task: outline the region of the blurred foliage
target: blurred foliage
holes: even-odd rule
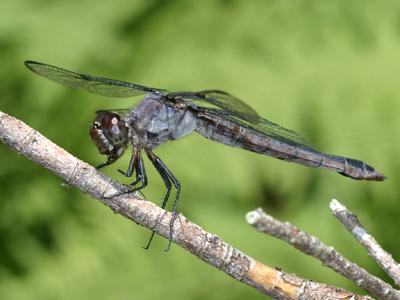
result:
[[[308,278],[359,291],[353,284],[281,242],[261,235],[245,224],[244,216],[247,211],[261,206],[278,218],[289,221],[342,252],[345,256],[385,279],[385,275],[329,212],[328,202],[334,196],[355,212],[370,231],[395,258],[400,258],[398,243],[400,207],[398,203],[400,173],[399,142],[400,4],[396,1],[294,1],[290,0],[246,1],[145,1],[119,0],[104,2],[89,0],[52,1],[40,0],[0,1],[0,109],[23,120],[81,159],[96,165],[104,160],[88,139],[87,130],[96,109],[129,107],[138,102],[134,99],[112,100],[79,91],[72,91],[33,75],[21,63],[26,59],[32,59],[87,73],[174,90],[196,90],[216,88],[228,91],[243,99],[267,118],[302,133],[316,148],[329,153],[362,159],[389,177],[388,181],[381,183],[354,181],[331,172],[303,167],[217,144],[195,134],[176,142],[165,145],[156,151],[181,181],[183,188],[180,210],[190,219],[261,261]],[[164,253],[165,240],[158,238],[148,252],[143,249],[150,232],[124,219],[72,188],[62,188],[60,179],[0,144],[0,299],[246,299],[264,299],[261,294],[231,279],[175,246],[169,253]],[[143,193],[158,204],[164,194],[162,181],[147,161],[150,184]],[[115,169],[127,167],[129,154],[104,172],[125,182]]]

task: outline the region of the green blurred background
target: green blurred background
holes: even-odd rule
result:
[[[179,179],[183,186],[180,209],[189,219],[263,262],[314,280],[360,292],[352,283],[280,241],[257,233],[245,223],[244,216],[246,212],[260,206],[277,218],[288,221],[318,237],[373,273],[385,279],[385,275],[329,212],[328,205],[331,198],[337,198],[358,215],[368,229],[395,258],[399,258],[399,183],[400,176],[399,143],[400,5],[397,1],[232,1],[144,1],[118,0],[103,2],[92,0],[49,1],[43,0],[20,1],[2,0],[0,6],[0,109],[21,119],[81,159],[96,165],[104,160],[90,141],[87,132],[96,109],[129,107],[138,102],[134,99],[112,100],[79,91],[70,90],[34,75],[23,66],[24,59],[36,60],[91,74],[174,90],[196,90],[216,88],[228,91],[244,100],[267,118],[299,132],[318,150],[364,160],[390,178],[385,183],[358,182],[327,171],[307,168],[211,142],[196,134],[166,145],[156,151]],[[167,241],[158,237],[149,251],[143,250],[150,232],[125,219],[73,188],[62,187],[59,178],[0,144],[0,299],[265,299],[263,295],[210,267],[175,245],[169,253],[163,253]],[[163,183],[147,160],[150,185],[144,192],[148,199],[160,204],[164,191]],[[130,155],[126,156],[104,172],[116,179],[127,182],[115,169],[127,167]]]

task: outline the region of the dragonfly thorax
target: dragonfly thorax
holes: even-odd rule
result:
[[[128,127],[131,128],[130,135],[134,147],[153,149],[169,141],[176,140],[189,134],[195,130],[197,124],[192,112],[184,107],[176,107],[166,103],[160,96],[150,94],[145,97],[143,101],[138,104],[132,111],[128,117],[127,120]]]
[[[90,128],[89,133],[90,137],[96,145],[100,153],[108,156],[108,161],[113,162],[117,160],[124,152],[127,146],[129,140],[128,133],[128,129],[124,120],[117,114],[107,111],[99,111],[97,115]]]

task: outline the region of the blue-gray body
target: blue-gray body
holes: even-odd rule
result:
[[[374,180],[382,180],[386,178],[372,167],[359,160],[322,153],[306,145],[289,141],[281,140],[261,134],[255,130],[222,118],[196,110],[196,106],[189,103],[172,104],[162,100],[160,95],[148,94],[132,111],[126,119],[127,125],[130,130],[129,134],[134,147],[147,148],[152,149],[167,142],[181,138],[195,131],[205,137],[229,146],[242,148],[246,150],[311,167],[327,169],[355,179]]]

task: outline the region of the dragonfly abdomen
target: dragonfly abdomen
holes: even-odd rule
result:
[[[363,162],[364,161],[349,158],[336,156],[333,156],[333,159],[338,161],[342,165],[343,171],[338,172],[344,176],[359,180],[363,180],[382,181],[386,179],[384,175],[377,171],[371,166]]]
[[[318,151],[308,146],[298,143],[292,141],[288,141],[261,134],[252,129],[241,126],[227,120],[216,119],[208,115],[198,115],[198,125],[196,131],[207,138],[232,147],[239,147],[243,149],[257,153],[274,157],[283,160],[315,168],[324,168],[338,173],[344,176],[359,180],[368,180],[381,181],[385,179],[385,176],[375,170],[374,168],[359,160],[326,154]]]

